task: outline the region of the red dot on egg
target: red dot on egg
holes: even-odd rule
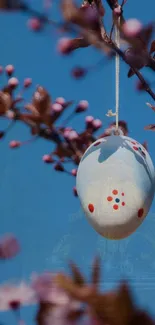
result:
[[[144,210],[143,208],[142,208],[138,210],[138,218],[141,218],[143,216]]]
[[[117,193],[119,192],[115,189],[111,192],[115,195],[119,194]]]
[[[116,203],[114,206],[113,204],[113,209],[116,210],[118,210],[118,205]]]
[[[122,206],[125,206],[125,202],[122,202]]]
[[[138,151],[138,147],[134,146],[133,145],[133,149],[137,151]]]
[[[121,195],[124,196],[124,192],[122,192]]]
[[[94,210],[94,205],[93,204],[89,204],[88,207],[89,211],[92,213]]]
[[[101,141],[99,141],[95,143],[94,146],[99,146],[97,145],[101,144]]]
[[[108,201],[112,201],[114,199],[110,196],[108,196],[107,199]]]

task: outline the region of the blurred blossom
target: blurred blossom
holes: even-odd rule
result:
[[[74,176],[78,175],[77,174],[77,169],[72,169],[71,174]]]
[[[84,6],[80,8],[81,12],[82,13],[83,13],[84,18],[86,22],[87,23],[91,25],[91,28],[95,29],[99,27],[99,13],[97,8],[96,5],[90,5],[92,6],[88,5],[90,6]]]
[[[135,68],[139,70],[148,64],[148,55],[146,51],[144,50],[139,51],[133,48],[129,48],[124,52],[125,56],[125,57],[128,63],[130,64]],[[129,77],[133,75],[134,73],[130,67],[130,69],[128,75]]]
[[[45,154],[42,159],[44,159],[42,160],[46,163],[53,163],[54,161],[52,157],[50,156],[52,155]]]
[[[54,274],[50,272],[47,272],[40,275],[33,275],[32,278],[32,282],[31,286],[34,291],[35,291],[36,297],[39,300],[43,302],[44,301],[49,302],[55,304],[59,306],[66,306],[70,303],[70,299],[66,292],[61,289],[57,286],[54,278]]]
[[[73,321],[68,319],[68,317],[69,313],[74,312],[75,310],[75,312],[79,310],[79,303],[77,303],[75,304],[71,299],[68,303],[63,306],[57,306],[52,308],[51,313],[49,310],[49,312],[45,317],[45,325],[52,325],[50,324],[57,325],[72,325],[77,324],[77,321]]]
[[[7,115],[5,116],[9,119],[14,119],[15,115],[15,113],[10,110],[8,110],[5,115]]]
[[[87,69],[80,67],[75,67],[72,71],[72,76],[77,79],[79,79],[85,76],[87,73],[88,72]]]
[[[122,12],[122,9],[120,5],[116,7],[116,9],[115,7],[113,11],[115,15],[120,16]]]
[[[61,112],[63,109],[62,105],[58,103],[54,103],[52,106],[52,110],[56,112]]]
[[[11,149],[12,148],[16,148],[21,146],[21,142],[20,141],[12,140],[9,145]]]
[[[24,81],[24,87],[27,88],[32,84],[32,79],[30,78],[26,78]]]
[[[64,137],[67,139],[69,135],[72,130],[72,128],[69,127],[65,128],[65,129],[63,133]]]
[[[5,68],[5,70],[9,77],[10,76],[13,74],[14,70],[14,66],[12,65],[7,65]]]
[[[102,121],[98,119],[96,119],[92,121],[92,124],[93,126],[96,130],[102,127]]]
[[[19,82],[17,78],[13,77],[8,80],[8,85],[14,88],[18,86]]]
[[[6,311],[4,310],[14,309],[21,305],[30,305],[36,303],[35,294],[33,290],[26,284],[23,282],[22,282],[18,285],[8,285],[0,286],[0,311]]]
[[[58,52],[65,55],[65,54],[69,54],[72,50],[72,39],[70,38],[64,37],[60,39],[57,45],[57,48]]]
[[[134,37],[138,35],[141,31],[143,27],[141,23],[141,22],[136,19],[128,19],[123,25],[122,30],[125,35],[125,36],[130,37]]]
[[[64,98],[63,97],[60,97],[56,98],[55,102],[63,106],[65,103],[66,102]]]
[[[18,254],[20,250],[20,246],[19,243],[14,235],[10,234],[8,234],[4,236],[0,239],[0,259],[9,259],[14,257]]]
[[[85,100],[81,100],[77,106],[76,111],[76,113],[82,112],[87,110],[89,105],[88,103],[89,102]]]
[[[42,27],[42,23],[41,22],[38,18],[34,17],[34,18],[29,19],[27,23],[29,28],[34,31],[40,31]]]
[[[76,196],[77,198],[78,195],[76,187],[73,187],[73,192],[74,196]]]
[[[67,139],[70,140],[75,140],[79,138],[78,133],[76,131],[72,130],[68,133]]]
[[[94,121],[94,117],[92,116],[86,116],[85,121],[87,122],[85,123],[90,123]]]

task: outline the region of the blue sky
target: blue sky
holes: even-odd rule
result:
[[[104,239],[97,234],[88,223],[83,214],[78,200],[72,196],[72,188],[76,179],[54,172],[51,166],[44,165],[42,161],[42,154],[52,151],[52,144],[42,140],[18,150],[10,150],[8,144],[11,139],[18,139],[23,140],[29,137],[27,128],[19,124],[9,133],[5,140],[0,143],[1,152],[0,167],[0,210],[1,222],[0,233],[13,232],[18,236],[22,246],[22,253],[13,261],[2,264],[1,269],[0,280],[3,282],[8,280],[29,279],[30,274],[34,271],[41,272],[45,270],[54,270],[67,269],[67,262],[71,257],[81,268],[88,277],[92,260],[97,253],[101,253],[103,266],[102,287],[106,289],[116,286],[121,276],[130,278],[138,304],[147,308],[153,313],[155,294],[155,241],[154,237],[155,217],[155,204],[153,203],[149,214],[140,229],[127,239],[118,242]],[[70,71],[74,65],[91,65],[101,58],[101,54],[92,48],[80,50],[70,57],[61,57],[56,50],[56,45],[59,35],[47,26],[43,32],[36,34],[27,29],[27,16],[21,13],[0,13],[0,46],[1,50],[0,65],[14,64],[16,71],[16,75],[21,81],[26,77],[31,77],[33,81],[33,88],[24,95],[28,102],[36,84],[40,84],[48,89],[53,99],[59,96],[63,96],[68,100],[73,99],[77,102],[82,99],[88,100],[90,105],[89,115],[102,119],[104,127],[108,126],[109,120],[105,115],[108,109],[114,109],[115,101],[115,90],[114,62],[108,63],[81,81],[73,80],[70,75]],[[152,159],[155,163],[154,141],[155,133],[144,131],[144,126],[155,121],[154,113],[147,107],[145,103],[153,100],[146,94],[140,94],[135,91],[135,84],[136,78],[127,79],[127,68],[122,61],[121,68],[120,93],[120,118],[127,121],[130,129],[130,136],[142,142],[147,141]],[[138,18],[145,24],[154,19],[154,11],[155,7],[154,0],[149,0],[149,6],[135,4],[135,0],[128,0],[125,9],[125,18]],[[51,11],[51,16],[56,19],[61,18],[57,2],[53,0],[53,7]],[[43,8],[41,0],[30,0],[30,5],[39,10]],[[83,116],[79,116],[72,125],[81,131]],[[111,13],[107,7],[106,27],[110,30]],[[144,70],[144,75],[154,80],[153,74]],[[5,83],[5,76],[0,76],[0,85]],[[30,314],[24,311],[25,318],[29,321]],[[1,127],[5,126],[1,123]]]

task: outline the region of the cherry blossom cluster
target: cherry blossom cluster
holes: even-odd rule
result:
[[[20,147],[35,141],[40,137],[52,142],[54,146],[54,150],[49,154],[44,154],[42,158],[43,162],[47,164],[52,164],[55,170],[61,172],[65,172],[70,175],[76,176],[77,167],[83,154],[90,145],[99,138],[110,134],[111,128],[115,123],[110,123],[110,128],[107,129],[99,135],[95,134],[102,126],[101,120],[89,115],[85,117],[84,127],[81,133],[67,125],[71,121],[74,116],[87,111],[89,105],[86,100],[81,100],[75,106],[74,101],[68,101],[61,97],[56,98],[54,102],[52,98],[43,86],[37,86],[30,102],[23,105],[24,91],[31,86],[32,82],[31,78],[26,78],[23,82],[22,88],[18,94],[17,90],[20,85],[18,80],[14,75],[14,68],[11,64],[4,68],[0,68],[1,73],[5,73],[8,78],[7,84],[0,92],[0,117],[8,119],[10,121],[6,130],[0,131],[0,138],[2,139],[13,126],[20,121],[21,122],[29,127],[30,133],[30,139],[22,142],[18,140],[12,140],[9,145],[12,149]],[[67,113],[67,108],[74,104],[75,108],[64,120],[60,126],[58,123],[60,118],[65,113]],[[128,132],[126,123],[120,120],[119,124],[125,135]],[[70,171],[65,168],[66,164],[72,162],[74,168]],[[74,195],[77,196],[76,188],[74,186],[73,191]]]
[[[155,322],[145,310],[139,309],[136,304],[132,294],[131,289],[126,281],[122,281],[118,287],[111,291],[103,292],[100,289],[100,279],[101,267],[100,258],[96,257],[93,262],[91,270],[91,276],[89,280],[86,280],[78,266],[71,261],[69,264],[72,276],[61,272],[55,272],[47,271],[40,274],[32,273],[29,281],[22,281],[18,283],[6,283],[0,285],[0,312],[9,311],[15,314],[18,324],[25,324],[25,322],[21,317],[22,313],[20,311],[23,306],[38,306],[36,313],[35,320],[36,324],[41,325],[49,324],[74,325],[130,325],[138,324],[145,325],[153,325]],[[12,234],[7,234],[0,238],[0,261],[9,260],[15,258],[20,251],[20,245],[16,237]]]

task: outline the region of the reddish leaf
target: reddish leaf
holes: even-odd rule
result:
[[[146,151],[148,151],[148,144],[145,140],[143,144],[142,144]]]
[[[140,325],[138,324],[147,325],[154,325],[154,322],[148,314],[148,313],[142,310],[137,310],[134,314],[130,322],[129,321],[129,325]]]
[[[82,286],[80,285],[84,285],[85,281],[84,278],[79,269],[73,262],[70,262],[69,265],[71,269],[73,277],[74,282],[79,285]]]
[[[92,271],[92,283],[97,287],[99,283],[100,277],[100,267],[101,269],[100,264],[100,258],[98,257],[96,257],[93,264]]]
[[[151,54],[155,52],[155,40],[153,41],[152,41],[150,49],[150,52],[149,53]]]
[[[148,130],[155,131],[155,124],[151,124],[146,126],[145,125],[144,130]]]

